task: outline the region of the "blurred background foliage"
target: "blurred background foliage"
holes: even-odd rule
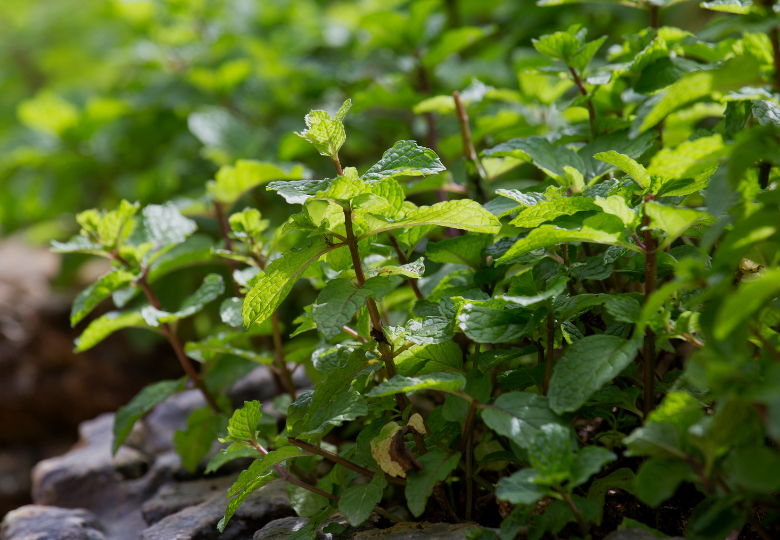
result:
[[[550,104],[570,84],[522,72],[540,61],[529,40],[576,23],[588,27],[590,37],[609,35],[606,48],[647,25],[647,12],[613,3],[540,7],[526,0],[376,0],[352,1],[275,0],[6,0],[0,3],[0,233],[22,232],[31,243],[66,238],[75,232],[74,213],[89,207],[113,208],[122,197],[148,204],[200,193],[220,166],[241,158],[304,163],[314,176],[332,176],[311,147],[293,134],[310,108],[336,109],[347,96],[354,101],[343,161],[366,167],[398,139],[415,139],[436,149],[460,181],[458,126],[453,114],[414,114],[414,107],[424,99],[469,87],[481,97],[485,91],[476,81],[505,92],[483,103],[474,129],[478,149],[515,136],[545,133],[567,119]],[[689,1],[664,10],[664,19],[686,30],[697,32],[712,17]],[[262,212],[273,219],[272,204]]]

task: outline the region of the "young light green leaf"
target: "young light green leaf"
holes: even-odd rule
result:
[[[112,311],[91,322],[81,335],[75,341],[75,347],[74,352],[83,352],[93,347],[105,339],[113,333],[124,328],[132,327],[141,328],[150,328],[139,311],[120,312],[116,311]]]
[[[405,218],[392,222],[376,219],[369,221],[370,230],[360,236],[360,240],[379,233],[395,229],[429,225],[435,225],[470,231],[496,234],[500,229],[501,225],[499,220],[475,201],[466,199],[451,201],[447,201],[428,206],[419,207],[407,213]]]
[[[461,453],[457,453],[450,455],[442,449],[437,447],[420,456],[419,460],[424,469],[409,474],[405,491],[408,507],[412,514],[417,517],[421,516],[425,509],[426,502],[432,493],[436,483],[446,480],[452,471],[457,467]]]
[[[552,59],[567,62],[575,55],[582,45],[578,37],[571,33],[567,32],[557,32],[553,34],[540,37],[542,38],[532,40],[533,47],[542,54]]]
[[[347,324],[364,304],[369,297],[379,300],[392,289],[392,281],[386,277],[371,277],[360,287],[355,287],[349,279],[336,279],[329,281],[325,288],[321,291],[312,310],[312,316],[318,328],[328,341],[343,332],[343,326]]]
[[[686,141],[673,148],[664,148],[653,157],[648,168],[648,173],[668,179],[681,179],[696,176],[704,171],[716,166],[730,153],[731,147],[725,144],[721,135],[718,134],[706,137],[701,137],[692,141]],[[654,192],[658,192],[662,184],[652,186]]]
[[[729,294],[720,306],[717,313],[713,330],[713,338],[720,340],[726,340],[733,331],[748,321],[751,316],[772,299],[776,297],[780,288],[780,269],[774,268],[760,274],[756,280],[741,284],[735,293]]]
[[[326,111],[320,110],[313,110],[305,116],[305,121],[307,129],[300,133],[295,133],[300,137],[310,142],[317,150],[323,156],[331,157],[334,161],[338,159],[338,153],[347,138],[342,121],[352,104],[350,99],[347,99],[333,118]]]
[[[482,411],[482,416],[486,425],[501,435],[507,437],[523,448],[527,449],[542,426],[553,423],[559,423],[563,421],[550,409],[548,397],[546,397],[525,392],[509,392],[498,397],[492,406]]]
[[[250,402],[245,401],[243,407],[235,410],[228,424],[228,437],[221,441],[223,442],[230,440],[235,441],[256,441],[256,432],[258,424],[262,416],[260,402],[255,400]]]
[[[328,190],[333,180],[325,179],[327,180],[307,180],[270,182],[267,186],[267,191],[275,191],[285,199],[288,204],[303,204],[317,194]]]
[[[665,237],[658,247],[658,250],[663,250],[693,225],[693,224],[707,216],[704,212],[691,209],[665,205],[652,201],[645,202],[644,211],[650,218],[649,227],[659,229],[667,233]]]
[[[638,184],[640,188],[645,189],[652,185],[652,179],[646,168],[630,157],[611,150],[610,151],[594,154],[594,158],[613,165],[626,173]]]
[[[577,341],[569,347],[555,365],[549,388],[550,407],[559,414],[574,411],[586,403],[589,397],[607,382],[615,377],[632,362],[641,344],[641,339],[634,338],[630,341],[608,335],[592,335]]]
[[[117,290],[125,287],[131,284],[135,277],[132,273],[122,269],[115,269],[102,276],[93,284],[80,293],[76,298],[73,303],[70,316],[71,326],[75,326],[99,304],[104,299]]]
[[[391,149],[387,150],[379,161],[366,171],[362,178],[365,182],[372,183],[377,182],[383,179],[407,176],[422,176],[441,173],[446,169],[434,151],[420,146],[414,141],[407,141],[403,140],[395,143]]]
[[[209,474],[218,470],[227,463],[236,459],[251,458],[261,458],[264,456],[257,450],[248,446],[242,446],[234,448],[232,444],[228,449],[223,450],[214,455],[209,461],[203,474]]]
[[[459,373],[442,373],[438,372],[419,376],[414,378],[398,375],[374,387],[367,395],[369,397],[380,397],[384,396],[423,390],[434,389],[449,392],[457,392],[463,389],[466,382],[465,377]]]
[[[625,200],[622,196],[616,195],[611,195],[605,199],[598,197],[594,200],[595,204],[600,207],[607,213],[617,216],[623,222],[625,226],[631,230],[635,230],[640,224],[640,219],[636,212],[626,204]]]
[[[304,169],[300,165],[285,167],[272,163],[249,160],[238,160],[234,166],[224,164],[217,172],[214,180],[206,183],[206,192],[211,200],[229,206],[233,205],[242,195],[248,191],[271,181],[298,180],[303,177]]]
[[[555,199],[541,201],[534,205],[521,211],[517,217],[509,223],[513,226],[525,228],[533,228],[564,215],[572,215],[578,212],[583,211],[596,210],[598,207],[595,203],[594,199],[586,197],[563,197]]]
[[[583,45],[577,53],[572,56],[568,63],[568,65],[579,71],[583,71],[588,65],[596,53],[606,40],[608,36],[602,36],[602,37],[587,43]]]
[[[248,328],[265,320],[274,312],[289,293],[295,283],[306,269],[323,255],[328,252],[344,246],[340,245],[328,245],[323,239],[318,239],[307,246],[297,249],[293,248],[288,250],[280,257],[271,262],[263,275],[247,295],[244,301],[242,313],[244,326]]]
[[[164,205],[150,205],[145,207],[143,211],[146,240],[153,243],[155,250],[181,243],[197,229],[196,222],[183,216],[173,203],[169,202]]]
[[[174,394],[182,390],[184,386],[184,379],[162,381],[146,386],[126,405],[119,408],[115,416],[113,430],[112,455],[115,455],[118,450],[130,433],[135,423],[158,405]]]

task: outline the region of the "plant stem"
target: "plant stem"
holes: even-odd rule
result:
[[[212,201],[214,206],[214,216],[217,222],[220,234],[225,243],[225,250],[233,252],[232,241],[229,235],[229,228],[223,211],[222,204],[216,201]],[[238,268],[236,261],[228,258],[228,266],[230,270],[231,282],[235,295],[240,297],[240,292],[238,284],[232,278],[233,274]]]
[[[654,5],[648,5],[650,18],[650,24],[651,28],[655,29],[659,29],[659,15],[660,11],[658,6]]]
[[[773,53],[773,60],[775,71],[775,79],[776,91],[780,92],[780,29],[776,26],[769,31],[769,37],[772,45]],[[773,0],[764,0],[764,5],[768,11],[772,11]]]
[[[392,233],[388,233],[391,242],[395,250],[400,264],[404,265],[408,263],[408,260],[395,237]],[[423,300],[424,298],[415,280],[409,277],[407,280],[415,295],[418,300]]]
[[[769,184],[769,179],[771,171],[772,165],[770,162],[763,162],[759,164],[759,168],[758,181],[759,185],[762,190],[767,188]]]
[[[278,464],[273,466],[284,480],[293,483],[316,494],[320,495],[332,500],[339,500],[339,497],[333,495],[325,492],[298,479],[291,475]],[[265,456],[269,453],[265,448],[256,441],[249,441],[250,445],[256,450]]]
[[[343,171],[338,155],[332,160],[336,169],[338,176],[342,176],[344,175]]]
[[[347,326],[343,326],[343,331],[358,340],[364,343],[368,340],[359,335],[356,331],[351,328]]]
[[[655,334],[648,328],[645,334],[643,351],[644,359],[644,402],[643,406],[644,418],[647,419],[649,414],[654,409],[655,357]],[[647,303],[656,289],[657,283],[656,242],[649,227],[650,217],[644,212],[643,218],[645,253],[645,302]],[[653,199],[652,193],[645,196],[645,204]]]
[[[588,93],[581,78],[573,67],[567,65],[577,87],[582,95],[587,97]],[[595,137],[595,108],[590,97],[587,101],[587,106],[589,114],[590,129],[591,137]]]
[[[325,458],[333,462],[369,478],[374,478],[375,472],[360,466],[338,455],[306,442],[289,436],[287,440],[300,448]],[[407,480],[388,476],[386,479],[390,483],[401,485],[407,485]]]
[[[552,308],[548,306],[547,327],[547,347],[545,365],[545,370],[543,384],[543,395],[547,396],[550,381],[553,361],[554,345],[555,321],[554,312]]]
[[[469,180],[473,185],[476,194],[482,204],[486,203],[486,195],[484,190],[483,183],[486,179],[486,173],[477,155],[472,139],[468,116],[464,105],[461,99],[458,91],[454,91],[452,95],[455,103],[456,113],[460,127],[463,146],[463,152],[464,158],[472,164],[470,170],[467,166],[467,173]]]
[[[201,392],[204,398],[213,411],[220,414],[222,411],[209,391],[201,378],[192,362],[186,355],[180,341],[173,331],[168,323],[161,323],[161,329],[163,334],[166,338],[173,349],[181,366],[188,377]],[[138,284],[141,288],[149,303],[156,309],[161,310],[161,304],[149,285],[147,279],[147,272],[144,271],[138,281]],[[129,262],[118,254],[113,254],[113,257],[128,268],[132,268]]]
[[[563,499],[574,515],[584,537],[587,537],[589,533],[587,525],[578,509],[571,498],[567,493],[563,492],[561,494]]]

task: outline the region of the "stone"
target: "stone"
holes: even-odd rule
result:
[[[26,505],[8,513],[0,524],[0,540],[106,540],[103,528],[95,515],[83,509],[68,509],[39,505]]]
[[[224,497],[227,491],[236,479],[238,475],[210,478],[185,482],[175,482],[164,484],[152,498],[142,504],[142,514],[147,524],[151,525],[169,516],[189,507],[198,505],[209,500],[219,493]]]
[[[143,531],[140,536],[140,540],[232,540],[238,538],[249,538],[254,531],[272,521],[293,515],[293,511],[290,507],[286,487],[283,482],[275,482],[260,489],[248,497],[233,516],[223,534],[218,533],[217,524],[224,515],[228,500],[225,491],[220,491],[201,504],[190,506],[176,513],[169,515]]]
[[[121,447],[116,456],[111,455],[112,431],[114,416],[111,412],[80,425],[80,441],[71,451],[61,456],[39,462],[33,470],[33,499],[36,504],[57,506],[65,508],[85,508],[93,512],[105,525],[109,537],[116,540],[136,540],[141,530],[147,525],[142,516],[140,509],[142,502],[152,496],[163,483],[172,479],[174,474],[180,467],[178,456],[170,453],[155,457],[129,447]]]
[[[351,527],[341,515],[337,515],[328,519],[317,528],[315,540],[351,540],[357,533],[375,529],[374,522],[370,519],[357,527]],[[291,517],[280,519],[271,522],[254,534],[253,540],[285,540],[308,523],[309,518]],[[340,533],[335,534],[329,533],[324,533],[323,529],[330,524],[336,522],[346,526],[346,528]]]

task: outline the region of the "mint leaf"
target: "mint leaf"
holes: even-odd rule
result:
[[[326,111],[320,110],[313,110],[308,113],[305,118],[307,129],[300,133],[295,133],[300,137],[310,142],[317,150],[321,155],[329,157],[335,161],[338,159],[338,152],[346,140],[346,135],[342,121],[352,104],[348,98],[333,118]]]
[[[234,449],[232,444],[228,449],[224,449],[213,456],[209,461],[203,474],[209,474],[218,470],[227,463],[236,459],[250,458],[262,458],[262,454],[257,450],[251,447],[243,446],[235,448]]]
[[[334,399],[328,402],[323,406],[313,408],[310,413],[309,427],[304,434],[309,435],[316,435],[324,432],[328,426],[340,426],[343,422],[352,421],[359,417],[368,415],[368,410],[366,402],[360,393],[354,391],[340,394]]]
[[[752,110],[753,117],[758,121],[760,125],[780,127],[780,106],[773,102],[765,100],[757,100],[753,102]]]
[[[551,221],[561,216],[574,214],[581,211],[595,210],[598,208],[593,199],[585,197],[562,197],[556,199],[541,201],[534,205],[522,211],[510,224],[517,227],[528,228],[533,228],[546,222]]]
[[[486,425],[501,435],[507,437],[523,448],[529,448],[532,441],[543,425],[554,423],[559,423],[563,421],[550,409],[548,397],[522,392],[510,392],[501,395],[495,401],[492,406],[482,411],[482,417]]]
[[[293,248],[285,251],[283,255],[272,262],[267,267],[263,275],[245,297],[242,313],[244,326],[248,328],[255,324],[263,323],[274,312],[289,293],[295,283],[309,266],[326,253],[341,246],[329,246],[323,239],[319,239],[306,246],[298,249]]]
[[[512,157],[530,162],[564,186],[568,183],[565,167],[569,166],[583,173],[586,169],[584,161],[574,150],[564,146],[555,146],[545,137],[513,138],[492,148],[484,151],[485,157]]]
[[[468,234],[466,235],[446,239],[435,243],[429,242],[426,247],[425,256],[433,262],[463,264],[476,268],[480,267],[482,250],[492,243],[493,239],[492,236],[483,234]]]
[[[409,176],[415,177],[441,173],[446,169],[434,151],[420,146],[414,141],[401,140],[395,143],[391,149],[387,150],[379,161],[366,171],[362,178],[369,183],[377,182],[382,179]]]
[[[392,280],[386,277],[371,277],[360,287],[355,287],[349,279],[335,279],[330,281],[320,293],[312,310],[312,316],[320,332],[329,340],[340,334],[343,330],[343,326],[347,324],[370,297],[379,300],[393,288]]]
[[[177,311],[171,313],[156,309],[152,306],[146,306],[141,310],[141,314],[146,322],[149,326],[156,327],[163,323],[170,323],[195,314],[202,310],[207,304],[213,301],[224,292],[224,281],[221,275],[217,274],[209,274],[204,280],[203,284],[194,293],[184,300]]]
[[[698,476],[689,463],[683,460],[654,457],[644,462],[638,470],[634,484],[633,493],[643,502],[654,508],[658,507],[661,503],[673,496],[679,485],[684,481],[695,482],[699,480]]]
[[[71,326],[75,326],[99,304],[104,299],[117,290],[125,287],[131,284],[135,277],[133,273],[120,269],[114,269],[106,274],[102,275],[96,282],[88,287],[77,296],[72,305],[70,320]]]
[[[465,385],[466,381],[464,376],[459,373],[439,373],[438,372],[418,376],[413,378],[397,375],[390,379],[381,383],[371,390],[367,395],[369,397],[379,397],[422,390],[433,389],[450,392],[459,392]]]
[[[457,466],[461,456],[459,452],[451,455],[437,447],[420,456],[419,460],[424,469],[409,474],[405,491],[408,507],[412,514],[416,517],[421,516],[425,509],[426,502],[432,493],[436,483],[446,480],[450,474]]]
[[[363,523],[370,515],[374,507],[381,501],[383,493],[379,487],[371,483],[354,485],[346,489],[340,497],[338,504],[339,509],[351,526],[357,526]]]
[[[360,240],[379,233],[395,229],[429,225],[434,225],[478,232],[491,233],[496,234],[500,229],[501,225],[499,220],[475,201],[463,199],[454,201],[447,201],[428,206],[419,207],[407,213],[405,218],[393,222],[377,219],[369,221],[370,229],[359,237]]]
[[[250,402],[245,401],[243,407],[235,410],[229,421],[227,430],[229,435],[223,442],[228,440],[237,441],[257,441],[256,432],[258,424],[262,416],[260,402],[255,400]]]
[[[605,464],[617,459],[617,455],[603,447],[588,446],[583,448],[577,452],[571,465],[571,472],[570,476],[569,487],[575,487],[585,483],[594,475],[600,472]]]
[[[284,181],[270,182],[267,186],[267,190],[271,191],[275,191],[285,199],[290,204],[303,204],[317,194],[328,190],[333,180],[301,180],[299,181]]]
[[[497,484],[495,493],[497,499],[516,504],[532,505],[542,498],[545,494],[544,490],[536,483],[537,477],[537,473],[531,468],[526,468],[514,473],[510,476],[501,478]]]
[[[620,169],[630,176],[637,184],[640,188],[645,189],[652,185],[652,179],[646,168],[630,157],[611,150],[609,151],[595,154],[594,158],[612,165]]]
[[[635,338],[629,341],[613,336],[605,335],[592,335],[577,341],[569,347],[555,365],[549,388],[550,407],[559,414],[574,411],[586,403],[589,397],[607,382],[615,377],[633,361],[642,340]]]
[[[463,355],[459,346],[450,340],[440,344],[434,344],[416,345],[396,356],[394,360],[399,374],[405,376],[424,375],[436,372],[462,371]]]
[[[112,311],[91,322],[81,335],[75,341],[75,345],[74,352],[83,352],[93,347],[105,339],[113,333],[124,328],[132,327],[141,328],[150,328],[139,311],[120,312],[116,311]]]
[[[214,180],[206,183],[206,192],[211,200],[231,207],[245,192],[274,180],[278,181],[287,180],[297,180],[303,178],[304,168],[299,165],[285,168],[277,164],[252,160],[238,160],[234,166],[226,165],[222,166],[217,172]]]
[[[158,405],[174,394],[182,390],[184,386],[184,379],[162,381],[146,386],[126,405],[119,408],[115,416],[113,430],[112,455],[115,455],[118,450],[132,430],[135,423]]]

